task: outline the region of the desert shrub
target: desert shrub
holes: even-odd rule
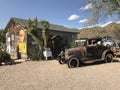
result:
[[[28,58],[30,58],[30,60],[37,61],[41,60],[42,59],[42,55],[40,51],[39,50],[38,46],[36,45],[32,46],[32,47],[28,49]]]

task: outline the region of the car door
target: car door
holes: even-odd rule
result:
[[[98,47],[95,45],[93,46],[88,46],[87,49],[87,57],[90,58],[97,58],[99,55],[98,51]]]

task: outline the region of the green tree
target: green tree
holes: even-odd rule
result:
[[[44,42],[44,49],[47,48],[48,44],[47,44],[49,32],[49,22],[45,20],[43,20],[39,23],[41,23],[42,29],[42,35]]]
[[[107,6],[108,4],[107,9],[108,14],[113,15],[111,14],[116,14],[120,16],[120,0],[106,0],[108,1]]]
[[[5,34],[3,29],[0,29],[0,48],[2,44],[4,44],[6,39],[5,38]]]
[[[38,25],[38,21],[36,16],[33,21],[29,18],[27,22],[27,32],[38,44],[39,50],[41,54],[41,58],[43,58],[43,45],[42,38],[40,36],[38,30],[39,32]]]
[[[92,17],[91,15],[88,23],[90,24],[94,24],[99,23],[99,19],[103,20],[108,16],[113,16],[113,14],[115,18],[116,16],[120,17],[120,0],[87,0],[89,4],[90,3],[91,3],[93,7],[92,12],[93,10]]]
[[[3,29],[1,29],[0,32],[0,41],[1,43],[5,43],[5,34]]]

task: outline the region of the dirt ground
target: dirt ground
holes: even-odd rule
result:
[[[47,61],[37,61],[39,62],[33,61],[29,61],[22,63],[20,63],[20,62],[14,65],[0,66],[0,90],[120,90],[120,62],[116,61],[112,63],[102,63],[102,62],[94,64],[85,65],[81,67],[77,68],[69,69],[66,64],[64,65],[60,65],[57,60],[51,60]]]

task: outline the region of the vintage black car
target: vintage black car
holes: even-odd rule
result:
[[[63,54],[63,51],[60,55],[59,53],[59,61],[62,65],[62,63],[67,63],[69,68],[71,68],[78,67],[80,64],[88,62],[93,62],[100,61],[104,60],[107,63],[109,63],[113,61],[114,53],[113,49],[109,46],[107,46],[103,45],[103,39],[101,38],[83,38],[79,40],[76,40],[77,47],[68,49],[67,48]]]

